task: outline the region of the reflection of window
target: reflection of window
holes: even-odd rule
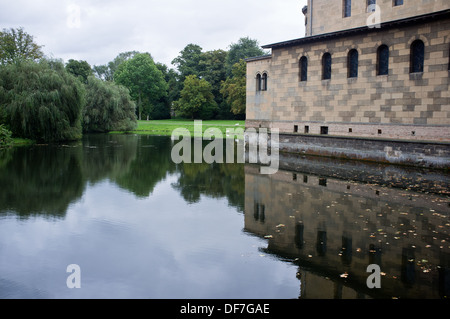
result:
[[[343,236],[342,239],[342,247],[341,254],[342,262],[346,265],[347,265],[351,264],[352,258],[352,238],[350,237]]]
[[[343,16],[346,17],[350,17],[351,15],[351,0],[343,0]]]
[[[410,72],[412,73],[423,72],[424,70],[424,53],[425,49],[424,44],[421,40],[417,40],[412,43],[411,47],[411,51]]]
[[[394,6],[398,6],[403,5],[403,0],[393,0],[393,2]]]
[[[349,51],[348,58],[348,77],[350,78],[354,78],[358,77],[358,51],[355,49],[353,49]]]
[[[308,61],[306,57],[304,55],[300,60],[300,81],[307,81],[307,75]]]
[[[323,80],[330,79],[331,79],[331,54],[327,52],[323,55],[322,62],[323,73],[322,78]]]
[[[304,246],[304,224],[302,223],[298,223],[295,228],[295,244],[298,249],[302,249]]]
[[[387,45],[380,45],[377,51],[377,75],[388,75],[389,69],[389,49]]]
[[[255,202],[254,205],[254,218],[257,222],[258,221],[264,222],[265,220],[265,205]]]
[[[325,231],[318,231],[317,236],[316,250],[320,257],[321,256],[325,256],[327,249],[327,232]]]

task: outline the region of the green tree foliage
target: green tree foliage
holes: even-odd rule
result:
[[[79,61],[71,59],[70,59],[66,65],[66,70],[80,79],[83,83],[87,83],[88,77],[92,75],[93,73],[93,69],[92,71],[91,67],[88,62],[84,61]]]
[[[119,54],[115,59],[107,64],[103,65],[95,66],[92,69],[96,76],[101,79],[105,81],[114,81],[114,74],[120,65],[125,62],[134,57],[135,55],[141,53],[137,51],[127,51],[129,52],[124,52]]]
[[[232,69],[232,77],[228,77],[222,84],[221,92],[225,98],[227,102],[231,105],[231,111],[236,115],[245,115],[246,109],[246,63],[244,60],[240,60],[240,62],[235,64]]]
[[[214,100],[214,96],[212,93],[212,85],[204,79],[200,79],[194,75],[190,75],[186,77],[180,99],[174,103],[174,108],[181,115],[192,119],[196,118],[205,119],[211,119],[214,115],[217,109],[217,104]]]
[[[212,88],[212,92],[215,100],[219,108],[218,111],[218,117],[226,119],[229,112],[229,108],[224,101],[223,96],[220,92],[221,88],[221,83],[226,80],[226,76],[225,63],[227,56],[227,52],[223,50],[215,50],[213,51],[209,51],[202,53],[201,58],[199,65],[201,70],[199,76],[207,81],[211,84]]]
[[[4,119],[15,136],[39,141],[50,142],[73,140],[80,139],[82,134],[81,125],[81,113],[84,106],[84,100],[85,92],[83,84],[65,70],[64,66],[61,62],[42,60],[38,63],[32,62],[25,62],[17,64],[11,64],[0,68],[0,104],[4,109]]]
[[[11,139],[12,133],[12,132],[6,128],[2,123],[0,126],[0,147],[10,145],[12,142],[12,137]]]
[[[23,28],[14,29],[12,28],[10,29],[3,29],[0,33],[0,65],[4,65],[14,63],[18,63],[22,61],[35,61],[43,57],[42,46],[37,45],[34,41],[32,36],[26,33]]]
[[[267,53],[259,47],[258,40],[250,39],[248,36],[243,38],[239,39],[239,41],[230,45],[226,62],[226,67],[227,75],[231,76],[233,67],[237,62],[238,64],[241,59],[245,59],[251,57],[261,56]]]
[[[115,82],[119,84],[123,85],[129,89],[132,99],[137,103],[139,119],[142,119],[142,115],[147,116],[152,119],[155,111],[155,107],[160,101],[160,99],[167,95],[168,86],[164,78],[163,74],[158,68],[149,54],[143,53],[145,54],[137,54],[133,57],[120,65],[114,75]]]
[[[191,75],[195,75],[199,76],[202,70],[200,66],[200,62],[202,57],[202,48],[198,45],[192,44],[188,44],[180,53],[180,55],[172,61],[172,64],[176,66],[179,73],[179,81],[183,83],[187,76]]]
[[[135,111],[136,107],[129,94],[128,89],[111,82],[105,82],[98,79],[91,75],[87,80],[86,91],[86,106],[83,112],[83,130],[89,132],[107,132],[115,130],[118,131],[129,131],[135,129],[137,126]]]

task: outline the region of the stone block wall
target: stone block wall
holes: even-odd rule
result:
[[[367,0],[352,0],[351,17],[344,17],[343,12],[343,0],[308,0],[308,13],[313,14],[308,16],[308,23],[312,22],[312,26],[308,24],[306,25],[307,35],[315,35],[366,26],[368,23],[372,24],[378,21],[382,23],[399,19],[407,18],[444,10],[450,9],[450,1],[446,0],[404,0],[402,5],[394,6],[394,0],[377,0],[376,4],[379,8],[379,12],[375,13],[368,11]]]
[[[450,19],[411,26],[383,29],[372,29],[365,33],[336,37],[273,49],[271,58],[249,60],[247,64],[247,127],[262,127],[279,128],[281,133],[318,134],[352,137],[365,137],[404,140],[450,142]],[[425,48],[423,73],[410,73],[411,44],[416,40],[423,41]],[[389,75],[377,75],[377,48],[383,44],[389,46]],[[358,53],[358,78],[348,78],[348,54],[351,49],[356,49]],[[331,79],[322,81],[322,57],[328,51],[332,56]],[[265,71],[268,75],[267,91],[256,91],[256,75]],[[304,55],[308,60],[308,81],[300,81],[300,60]]]

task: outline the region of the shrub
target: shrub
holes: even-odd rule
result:
[[[83,113],[83,130],[86,132],[96,132],[123,131],[129,131],[137,128],[136,111],[136,105],[131,99],[128,89],[122,86],[109,82],[104,82],[91,75],[88,79],[86,87],[86,106]]]
[[[3,146],[7,146],[12,144],[12,137],[11,139],[12,134],[4,125],[0,125],[0,147]]]

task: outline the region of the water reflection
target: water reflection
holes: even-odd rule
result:
[[[138,198],[146,198],[151,195],[156,185],[172,174],[179,174],[178,181],[172,186],[179,191],[188,203],[198,202],[202,194],[212,198],[228,198],[231,206],[236,207],[243,213],[244,180],[243,165],[231,164],[184,164],[176,165],[169,159],[173,144],[169,137],[145,136],[105,135],[86,135],[82,142],[68,145],[50,145],[5,149],[0,151],[0,212],[15,212],[22,218],[36,213],[54,217],[64,217],[69,205],[80,199],[87,185],[94,185],[106,180],[113,182],[119,187],[132,193]]]
[[[0,297],[29,298],[115,298],[331,298],[441,298],[449,295],[450,259],[449,175],[438,172],[314,158],[282,157],[280,171],[274,175],[260,175],[261,166],[245,164],[174,164],[169,158],[174,141],[166,137],[114,135],[88,135],[80,143],[17,148],[0,150]],[[69,291],[65,286],[65,268],[73,262],[82,264],[86,286],[79,291]],[[382,289],[370,290],[366,284],[366,267],[371,264],[381,265]]]
[[[327,168],[317,169],[321,164],[319,159],[298,159],[288,158],[282,165],[291,166],[295,161],[297,166],[302,166],[309,172],[280,170],[276,175],[260,175],[258,166],[246,165],[246,171],[245,230],[268,240],[266,252],[298,265],[298,278],[301,282],[300,298],[441,298],[449,295],[450,243],[450,218],[448,197],[440,196],[448,178],[443,174],[433,190],[436,194],[414,192],[409,189],[386,187],[375,183],[370,174],[381,176],[385,173],[381,167],[365,167],[365,177],[360,171],[359,176],[365,183],[329,177],[334,176],[347,177],[355,171],[344,170],[345,165],[355,165],[351,162],[339,163],[325,160]],[[382,289],[369,290],[366,283],[369,274],[365,271],[370,264],[380,265],[382,272]],[[395,174],[401,174],[404,180],[408,179],[407,168],[389,168],[399,170]],[[421,172],[423,180],[434,179],[434,173]],[[314,170],[321,175],[311,175]]]

